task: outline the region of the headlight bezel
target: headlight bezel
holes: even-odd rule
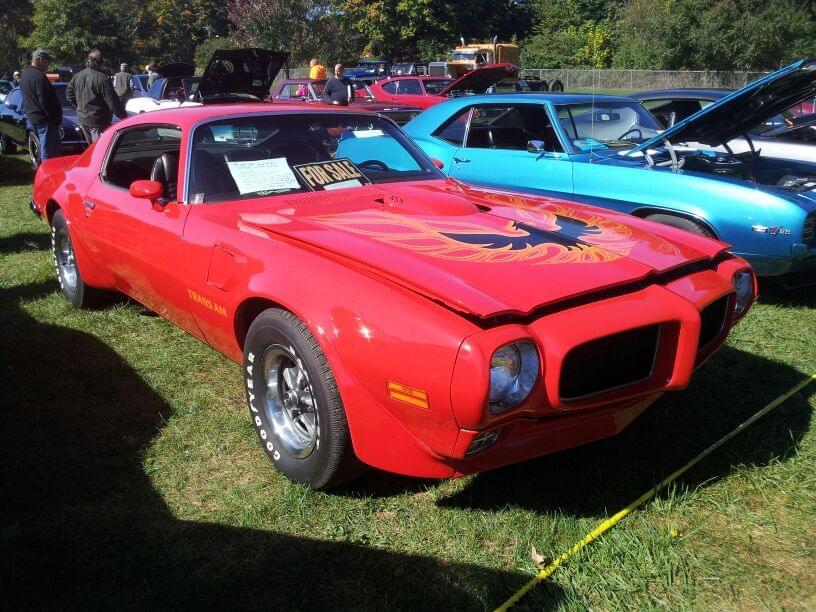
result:
[[[488,409],[490,413],[495,414],[502,413],[519,405],[527,399],[541,376],[541,359],[538,348],[531,339],[522,339],[502,345],[495,350],[491,356],[489,365],[488,398]],[[500,378],[499,368],[505,368],[505,374]],[[513,363],[517,363],[517,367],[512,367]],[[505,363],[497,363],[500,359]]]
[[[743,317],[755,298],[755,283],[753,271],[745,268],[736,271],[732,276],[731,281],[735,291],[734,311],[733,314],[735,319]]]

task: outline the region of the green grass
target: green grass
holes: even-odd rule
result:
[[[96,311],[75,311],[61,298],[53,277],[47,228],[27,210],[31,177],[21,156],[0,158],[0,415],[0,535],[4,608],[254,608],[476,609],[495,607],[535,572],[530,546],[551,558],[765,404],[816,368],[816,291],[785,292],[766,285],[764,297],[686,391],[665,396],[622,434],[609,440],[462,480],[420,481],[374,472],[342,491],[316,494],[279,476],[262,454],[246,414],[238,366],[131,302],[123,301]],[[816,608],[816,433],[813,385],[686,475],[681,481],[584,551],[525,599],[521,608]]]

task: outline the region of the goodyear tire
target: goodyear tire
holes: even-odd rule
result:
[[[0,133],[0,155],[14,154],[16,152],[16,148],[14,144],[10,141],[6,135]]]
[[[57,210],[52,219],[52,252],[57,278],[61,291],[66,299],[74,306],[78,308],[88,308],[99,303],[104,293],[100,290],[87,286],[83,279],[78,265],[75,259],[73,247],[67,225],[62,210]]]
[[[359,465],[353,453],[344,407],[330,366],[314,337],[303,322],[290,312],[274,307],[262,312],[250,326],[245,343],[243,363],[246,395],[251,417],[264,451],[279,471],[292,480],[306,484],[315,489],[331,488],[345,482],[357,474]]]
[[[652,221],[688,231],[710,238],[715,238],[715,235],[703,224],[687,218],[669,214],[653,214],[643,217],[647,220]]]

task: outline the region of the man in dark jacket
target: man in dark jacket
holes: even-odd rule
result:
[[[120,66],[120,71],[114,75],[114,89],[124,106],[133,95],[131,86],[131,74],[126,63],[122,63]]]
[[[109,77],[100,70],[102,63],[102,53],[96,49],[92,49],[88,56],[86,67],[72,78],[66,89],[66,96],[68,100],[77,110],[77,114],[80,126],[89,144],[96,141],[102,133],[111,123],[114,114],[123,119],[127,117],[124,106],[116,93]]]
[[[39,156],[41,161],[61,155],[62,121],[62,107],[53,87],[45,74],[50,66],[50,56],[43,49],[37,49],[32,54],[31,65],[24,70],[20,82],[23,106],[23,111],[26,115],[30,131],[37,134],[39,146]]]
[[[334,68],[335,76],[328,79],[325,85],[322,96],[324,102],[336,105],[347,106],[354,100],[354,87],[352,81],[344,76],[344,68],[343,64],[336,64]]]

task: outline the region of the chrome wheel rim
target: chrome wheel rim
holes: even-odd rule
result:
[[[62,288],[70,293],[76,292],[77,278],[76,264],[73,250],[70,239],[65,230],[61,230],[56,233],[54,240],[54,246],[57,269],[59,280]]]
[[[272,345],[265,352],[262,359],[262,370],[264,378],[264,407],[266,415],[274,433],[286,452],[292,456],[301,459],[307,457],[317,446],[319,441],[317,403],[306,368],[294,349],[280,345]]]
[[[39,154],[38,152],[39,144],[36,138],[29,137],[29,150],[30,160],[33,167],[37,168],[39,164]]]

